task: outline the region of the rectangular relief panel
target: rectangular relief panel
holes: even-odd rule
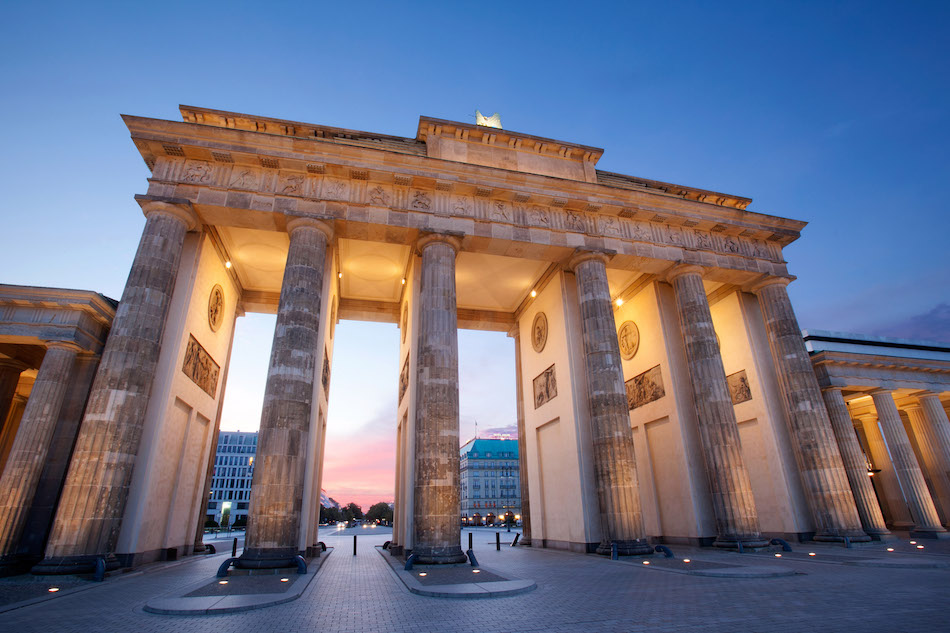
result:
[[[193,335],[189,334],[189,338],[181,371],[210,396],[214,399],[220,371],[220,367]]]
[[[628,405],[629,409],[632,410],[661,398],[665,396],[665,389],[659,364],[625,382]]]
[[[551,365],[533,380],[534,402],[534,408],[536,409],[548,402],[557,396],[557,384],[555,372],[555,365]]]

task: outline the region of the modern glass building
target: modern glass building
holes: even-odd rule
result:
[[[218,438],[210,496],[207,507],[206,519],[217,521],[224,528],[223,516],[227,513],[227,525],[246,524],[251,490],[251,485],[258,440],[258,432],[237,432],[221,431]]]

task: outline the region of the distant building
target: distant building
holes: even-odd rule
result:
[[[258,440],[258,432],[236,432],[220,431],[218,439],[210,497],[207,505],[206,519],[213,520],[221,524],[224,511],[228,512],[228,524],[246,523],[248,512],[253,472]]]
[[[461,517],[463,525],[488,525],[505,522],[507,516],[514,522],[520,520],[521,508],[518,441],[510,439],[473,439],[460,448]]]

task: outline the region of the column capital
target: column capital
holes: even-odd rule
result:
[[[309,228],[321,231],[326,237],[328,241],[332,240],[334,232],[332,225],[323,219],[306,216],[294,216],[288,218],[286,224],[286,230],[289,236],[295,231],[301,228]]]
[[[452,247],[456,255],[460,252],[462,244],[459,236],[443,233],[433,233],[426,233],[420,236],[415,245],[417,252],[421,255],[424,249],[428,246],[435,243],[443,243]]]
[[[79,344],[73,341],[59,340],[47,340],[43,342],[46,344],[47,350],[56,349],[60,349],[74,352],[78,354],[87,351]]]
[[[821,387],[821,390],[823,393],[828,392],[833,392],[835,391],[842,392],[844,388],[840,386],[836,386],[832,385],[832,386]]]
[[[568,261],[567,266],[568,270],[574,271],[578,265],[586,261],[595,259],[603,262],[605,266],[613,253],[611,252],[587,250],[578,250]]]
[[[201,224],[190,204],[175,204],[167,202],[153,200],[151,201],[140,201],[143,213],[148,218],[156,214],[160,214],[175,218],[181,221],[185,224],[187,231],[193,231]]]
[[[786,287],[797,278],[793,276],[786,277],[774,276],[768,276],[755,282],[744,288],[745,291],[757,294],[762,290],[768,287],[777,286]]]
[[[894,390],[889,388],[883,387],[878,387],[865,393],[873,398],[876,395],[890,395],[893,399],[893,394]]]
[[[680,262],[676,264],[666,272],[665,281],[672,284],[679,277],[689,274],[698,274],[701,278],[705,270],[702,266]]]

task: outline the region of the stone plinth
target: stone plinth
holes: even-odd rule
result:
[[[696,410],[706,469],[716,519],[717,533],[713,546],[728,548],[765,546],[769,541],[761,536],[749,475],[742,456],[740,436],[717,339],[701,275],[702,269],[696,266],[679,265],[670,272],[669,279],[673,286],[679,319],[685,343],[686,357]]]
[[[287,224],[290,242],[282,285],[264,400],[253,481],[245,549],[237,564],[243,568],[278,568],[291,565],[298,554],[298,539],[301,520],[307,450],[315,377],[322,365],[323,351],[319,343],[319,335],[327,244],[332,235],[332,228],[324,222],[307,218],[295,218]]]
[[[459,471],[460,465],[459,442],[458,356],[455,260],[460,244],[456,238],[433,234],[421,238],[417,246],[422,258],[419,316],[415,440],[414,527],[412,553],[419,556],[418,563],[458,563],[467,560],[461,548]]]
[[[606,256],[601,253],[580,253],[570,262],[576,277],[583,336],[583,345],[587,375],[587,390],[596,487],[600,507],[602,538],[597,553],[610,554],[615,543],[620,555],[650,554],[653,548],[646,540],[643,525],[632,433],[630,423],[619,347],[605,266]]]
[[[160,351],[160,345],[177,273],[186,232],[197,226],[197,219],[190,209],[161,202],[148,202],[143,207],[147,220],[92,388],[47,546],[45,559],[33,569],[34,573],[81,573],[93,570],[97,556],[107,556],[110,567],[115,567],[114,550],[127,500],[133,467],[138,454],[145,416]]]
[[[823,394],[833,430],[864,531],[873,538],[881,539],[889,534],[878,501],[867,473],[867,466],[846,404],[842,396],[841,388],[829,388],[824,390]]]
[[[794,451],[814,519],[816,531],[814,538],[820,541],[867,541],[871,538],[864,532],[831,424],[805,344],[786,289],[789,279],[781,278],[770,278],[754,287],[765,322],[777,379],[781,390]]]
[[[877,389],[871,394],[890,457],[908,508],[915,524],[912,534],[925,537],[944,538],[950,536],[941,525],[933,502],[902,422],[891,392],[883,389]]]
[[[49,343],[26,407],[4,471],[0,483],[0,575],[5,568],[12,569],[18,565],[17,551],[46,459],[72,373],[79,347],[75,343],[53,341]]]

